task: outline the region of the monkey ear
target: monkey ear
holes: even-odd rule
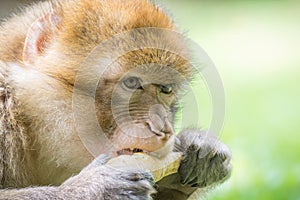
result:
[[[42,17],[38,19],[33,23],[32,24],[27,33],[24,45],[23,54],[23,63],[26,64],[33,64],[38,57],[38,56],[43,55],[42,54],[49,43],[54,36],[55,32],[55,31],[58,27],[60,23],[60,18],[53,12],[51,12]]]

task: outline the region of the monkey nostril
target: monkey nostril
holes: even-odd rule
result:
[[[162,126],[158,127],[160,126],[155,125],[155,123],[154,123],[150,121],[151,122],[146,122],[147,127],[148,125],[149,130],[151,130],[155,135],[161,139],[168,139],[173,135],[173,131],[172,127],[168,127],[170,126],[165,124],[167,124],[167,122]]]
[[[152,131],[155,135],[160,136],[162,136],[163,133],[161,131],[161,129],[160,129],[151,122],[146,122],[146,125],[150,131]]]
[[[150,120],[148,123],[150,129],[155,132],[160,132],[164,127],[164,123],[162,119],[160,118],[161,117],[155,114],[153,114],[149,116],[149,120]]]

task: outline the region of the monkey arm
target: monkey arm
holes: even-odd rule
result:
[[[123,169],[121,170],[105,165],[108,159],[106,155],[100,155],[77,175],[66,180],[62,185],[55,187],[56,186],[42,187],[31,187],[22,189],[0,190],[0,200],[29,200],[52,199],[89,199],[93,200],[102,199],[112,199],[121,200],[140,199],[151,200],[151,194],[155,192],[152,186],[154,181],[149,173],[137,170],[130,169]]]
[[[22,189],[16,190],[18,189],[8,190],[0,190],[0,200],[8,200],[6,199],[15,200],[30,200],[49,199],[61,199],[65,198],[64,193],[60,192],[58,187],[37,187],[35,188],[28,188]],[[64,195],[59,195],[62,194]]]

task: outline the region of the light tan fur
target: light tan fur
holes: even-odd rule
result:
[[[79,171],[93,159],[86,151],[79,139],[72,123],[71,103],[72,87],[79,64],[93,48],[109,37],[126,30],[143,27],[154,27],[174,29],[173,21],[159,8],[146,1],[107,0],[97,1],[82,0],[78,1],[66,1],[39,3],[33,7],[26,8],[24,13],[6,21],[1,27],[0,36],[1,45],[0,50],[0,60],[11,64],[13,84],[17,89],[16,93],[18,101],[22,103],[22,109],[20,114],[25,115],[22,120],[29,125],[24,135],[29,135],[28,154],[26,159],[30,160],[31,170],[37,172],[37,177],[33,184],[59,184],[67,177]],[[43,52],[43,56],[30,68],[22,65],[22,53],[27,32],[34,21],[53,11],[63,20],[55,33],[55,39],[50,42]],[[62,83],[56,81],[63,77]],[[65,174],[67,168],[69,172]]]
[[[87,194],[96,199],[109,195],[114,199],[116,190],[105,193],[105,187],[101,188],[98,184],[106,184],[113,187],[120,175],[109,177],[109,170],[105,168],[96,173],[92,171],[85,177],[88,170],[83,170],[79,175],[67,180],[72,176],[77,174],[94,159],[81,142],[75,127],[72,109],[72,97],[76,75],[82,62],[92,50],[106,40],[117,34],[137,28],[152,27],[176,31],[176,27],[168,15],[160,8],[146,0],[55,0],[37,3],[25,9],[23,13],[14,16],[6,20],[0,27],[0,91],[0,188],[21,188],[31,186],[43,186],[52,185],[61,187],[50,187],[0,192],[0,199],[8,194],[12,198],[16,195],[25,199],[54,198],[82,198]],[[170,66],[190,80],[192,72],[188,61],[175,54],[151,48],[130,52],[115,61],[105,73],[106,85],[100,85],[96,95],[101,104],[95,106],[98,110],[97,116],[102,127],[109,127],[113,120],[110,108],[110,95],[118,80],[127,72],[144,63],[159,63]],[[28,52],[31,31],[35,24],[46,19],[48,25],[42,40],[37,42],[39,46],[36,54]],[[166,45],[187,56],[187,48],[183,41],[176,41],[173,37],[158,36],[151,39],[158,43],[164,41]],[[145,195],[149,198],[153,191],[152,187],[142,179],[139,183],[143,189],[147,188]],[[196,189],[186,185],[188,193],[180,191],[179,199],[185,199]],[[124,184],[118,187],[128,186],[129,190],[135,187],[128,180],[128,185]],[[176,81],[167,75],[158,79]],[[146,109],[150,108],[151,104],[144,106],[143,102],[138,106]],[[88,169],[102,162],[95,160]],[[91,184],[97,184],[90,186],[77,180],[84,180]],[[96,174],[105,177],[100,183]],[[124,48],[129,44],[123,43],[118,48]],[[48,21],[51,16],[55,16],[54,21]],[[116,128],[115,124],[112,131],[107,134],[112,134]],[[86,81],[90,80],[87,75]]]

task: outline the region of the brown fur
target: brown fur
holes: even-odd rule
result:
[[[175,26],[164,11],[145,0],[141,1],[137,0],[127,1],[129,0],[116,0],[112,1],[108,0],[94,1],[82,0],[78,2],[74,1],[64,0],[57,3],[57,1],[40,3],[36,6],[28,9],[21,15],[9,20],[3,24],[0,30],[0,41],[6,41],[0,48],[0,59],[6,62],[18,60],[22,62],[22,54],[24,42],[27,31],[32,23],[37,19],[45,15],[53,10],[58,15],[63,18],[61,24],[55,35],[55,41],[45,49],[45,54],[49,54],[45,60],[50,60],[51,56],[55,56],[55,62],[59,64],[60,58],[63,62],[57,67],[50,63],[51,67],[47,68],[47,64],[43,65],[41,70],[45,70],[48,74],[52,74],[57,77],[57,72],[71,84],[74,82],[74,77],[79,64],[93,48],[112,36],[127,30],[144,27],[152,27],[163,28],[171,30],[175,30]],[[54,52],[63,52],[63,55],[50,55]],[[170,41],[170,45],[174,42],[175,41]],[[17,30],[15,27],[19,27]]]
[[[19,124],[19,120],[15,118],[17,110],[16,109],[17,106],[14,101],[14,92],[7,82],[7,67],[4,63],[0,63],[1,67],[0,70],[0,111],[1,109],[0,118],[0,139],[1,143],[0,154],[0,178],[1,176],[0,185],[1,188],[5,187],[9,187],[22,186],[29,180],[26,171],[22,170],[22,166],[24,166],[24,161],[26,142],[26,137],[23,128],[21,124]]]
[[[0,188],[20,188],[32,185],[60,185],[67,180],[61,187],[40,188],[9,191],[5,193],[0,191],[0,199],[6,195],[21,195],[24,199],[55,198],[83,198],[85,194],[97,196],[100,189],[99,198],[109,195],[113,198],[117,189],[105,194],[106,185],[119,188],[114,184],[121,184],[113,178],[124,178],[127,182],[118,187],[128,187],[129,191],[133,188],[138,191],[144,190],[147,197],[152,193],[152,186],[142,178],[138,184],[130,185],[132,174],[121,175],[114,171],[115,176],[108,176],[110,172],[107,168],[92,172],[84,170],[77,176],[67,179],[73,175],[77,174],[94,159],[83,145],[76,131],[72,111],[72,94],[76,75],[81,63],[95,47],[116,34],[136,28],[153,27],[176,31],[176,26],[163,10],[146,0],[65,0],[41,2],[25,9],[23,13],[10,18],[0,26],[0,58],[4,63],[0,63],[0,144]],[[97,92],[97,116],[101,125],[108,134],[114,133],[116,125],[111,112],[111,101],[110,96],[119,79],[127,72],[140,64],[157,62],[171,67],[188,79],[192,76],[192,71],[188,61],[172,53],[160,50],[148,48],[127,53],[115,61],[105,73],[105,84],[99,84]],[[25,40],[33,23],[53,13],[60,19],[58,25],[52,29],[48,29],[38,56],[31,58],[29,66],[25,61],[24,54]],[[178,41],[173,38],[164,35],[150,38],[157,43],[163,42],[167,47],[177,50],[184,55],[188,55],[184,41]],[[158,102],[156,96],[152,102],[143,97],[139,103],[140,112],[146,113],[151,106]],[[156,78],[164,84],[172,81],[176,82],[168,72],[161,70]],[[120,50],[131,45],[124,42],[119,45]],[[183,195],[185,199],[196,188],[189,188],[188,193]],[[96,175],[103,177],[103,181],[99,182]],[[145,38],[151,33],[145,32]],[[97,184],[90,186],[84,183]],[[92,165],[99,164],[97,160]],[[89,75],[85,81],[89,81]],[[68,196],[75,192],[74,196]]]
[[[43,88],[37,88],[33,88],[31,92],[17,91],[18,95],[15,99],[10,96],[5,97],[14,103],[14,101],[20,101],[24,107],[22,110],[12,111],[10,115],[12,119],[2,126],[13,126],[10,135],[12,141],[21,141],[7,145],[2,154],[10,154],[9,162],[14,162],[18,163],[9,166],[13,176],[3,179],[2,186],[14,186],[7,183],[13,181],[20,186],[27,186],[30,184],[45,184],[54,183],[58,184],[67,177],[62,175],[62,178],[56,181],[52,181],[50,177],[54,178],[52,173],[59,173],[60,170],[53,171],[49,170],[43,181],[39,174],[33,182],[25,183],[29,179],[22,176],[28,172],[23,172],[16,166],[22,166],[24,162],[32,163],[31,159],[36,156],[39,158],[37,162],[48,165],[46,169],[51,169],[53,164],[58,166],[63,165],[60,161],[59,157],[63,157],[61,152],[54,150],[55,146],[48,146],[45,138],[57,138],[54,136],[44,135],[38,132],[41,126],[49,127],[49,130],[55,131],[56,127],[50,127],[60,125],[56,120],[54,122],[46,121],[39,115],[37,119],[34,113],[38,112],[51,120],[50,116],[45,113],[47,112],[60,114],[53,110],[47,110],[39,100],[51,102],[51,100],[60,99],[63,95],[68,98],[61,104],[66,106],[66,112],[70,112],[71,96],[72,89],[64,89],[73,86],[76,72],[81,62],[95,46],[99,45],[103,41],[118,33],[136,28],[147,27],[151,27],[164,28],[174,30],[175,26],[168,16],[159,8],[147,1],[134,0],[130,1],[126,0],[105,0],[97,1],[83,0],[77,1],[65,0],[57,2],[57,1],[39,3],[32,7],[25,9],[24,13],[7,20],[0,28],[0,60],[7,62],[15,62],[22,66],[22,53],[27,32],[33,22],[38,19],[51,12],[55,12],[62,20],[59,26],[52,34],[50,39],[43,50],[43,55],[33,67],[47,76],[42,82],[47,82],[62,88],[58,94],[56,89],[54,97],[50,97],[51,90]],[[164,61],[166,56],[169,57],[171,62],[184,66],[186,61],[181,61],[176,57],[163,53],[159,53],[159,50],[147,50],[130,54],[125,57],[122,62],[130,64],[133,55],[141,60],[136,60],[136,64],[147,61]],[[71,134],[65,136],[66,140],[59,141],[55,140],[59,148],[59,144],[66,141],[72,141],[79,144],[79,137],[68,131]],[[36,93],[40,93],[40,89],[44,89],[49,94],[43,94],[43,98],[28,100],[28,95]],[[52,163],[46,153],[42,156],[35,153],[37,149],[43,152],[49,152],[54,155],[53,160],[56,164]],[[20,123],[12,117],[19,117],[28,127],[24,131]],[[35,171],[41,171],[40,174],[44,173],[45,169],[35,169],[37,167],[27,166]],[[77,172],[83,167],[79,165],[79,167],[74,169],[71,173]],[[122,67],[122,71],[128,71],[132,66],[128,65],[128,69]],[[37,110],[31,107],[35,105],[41,105]],[[55,79],[62,81],[54,84]],[[26,142],[25,136],[29,138],[29,142]],[[64,132],[62,131],[57,131],[57,135]],[[30,155],[24,156],[25,151]],[[13,109],[14,108],[4,108],[4,110]],[[22,111],[27,113],[24,117]],[[41,147],[39,143],[45,144]],[[63,170],[66,166],[62,166],[62,172]],[[77,138],[75,141],[70,138]],[[43,84],[38,82],[33,84]],[[64,119],[69,121],[72,119]],[[22,175],[18,175],[21,171]],[[84,148],[81,151],[85,152]]]

